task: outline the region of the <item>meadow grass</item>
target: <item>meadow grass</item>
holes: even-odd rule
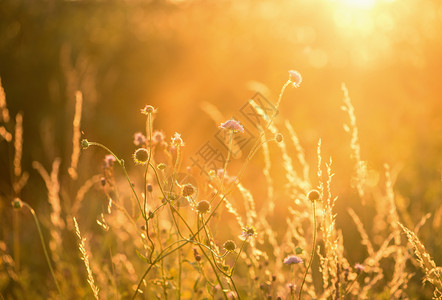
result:
[[[345,248],[343,230],[336,225],[335,203],[342,200],[333,193],[334,177],[331,158],[324,164],[320,140],[316,149],[303,149],[291,122],[276,122],[276,114],[268,115],[256,108],[265,122],[238,170],[232,167],[236,137],[245,133],[240,121],[231,118],[219,126],[226,134],[227,152],[223,167],[217,170],[207,170],[207,176],[201,176],[198,170],[182,167],[185,142],[177,132],[168,140],[154,125],[154,117],[162,117],[153,106],[148,105],[140,111],[146,121],[145,132],[135,134],[133,161],[126,161],[99,142],[80,138],[82,94],[77,91],[73,128],[72,154],[68,168],[69,179],[60,175],[61,158],[53,160],[51,171],[47,171],[41,163],[34,161],[33,166],[42,179],[47,190],[48,216],[40,214],[45,230],[41,230],[37,215],[20,193],[29,175],[21,169],[23,115],[17,114],[13,122],[9,116],[4,89],[0,88],[1,137],[13,147],[12,192],[5,198],[11,201],[13,241],[0,241],[0,254],[3,262],[0,271],[0,288],[2,299],[286,299],[404,299],[428,296],[429,287],[409,289],[410,280],[417,274],[424,274],[423,280],[429,282],[434,300],[442,298],[441,268],[437,266],[418,237],[419,230],[431,216],[427,216],[413,229],[404,226],[398,207],[389,165],[385,165],[385,184],[376,191],[366,188],[367,164],[362,157],[355,115],[347,89],[343,84],[344,100],[343,109],[349,116],[350,148],[353,154],[349,159],[355,166],[353,186],[364,208],[375,210],[374,224],[366,224],[353,207],[348,206],[347,211],[359,236],[364,255],[361,261],[352,261],[349,254],[359,247]],[[41,243],[32,246],[43,248],[47,263],[45,269],[36,270],[21,263],[20,257],[29,251],[21,246],[20,226],[30,228],[29,215],[22,207],[27,207],[35,219]],[[263,156],[262,175],[265,181],[265,203],[257,203],[253,188],[242,183],[249,164],[261,152]],[[86,162],[90,164],[102,164],[102,172],[75,185],[76,180],[82,177],[77,168],[81,163],[80,148],[84,151],[102,151],[103,162]],[[300,86],[302,79],[299,73],[290,70],[290,77],[283,86],[275,106],[279,107],[287,88]],[[317,166],[308,165],[305,156],[306,151],[317,153]],[[89,222],[91,213],[85,199],[88,194],[87,202],[94,201],[97,208],[92,216],[96,224]],[[182,173],[195,182],[182,182]],[[289,205],[281,208],[282,199],[289,199]],[[219,117],[215,108],[206,108]],[[282,170],[284,177],[275,176]]]

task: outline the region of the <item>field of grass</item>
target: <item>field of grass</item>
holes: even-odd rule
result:
[[[440,80],[442,41],[436,30],[442,26],[442,6],[436,1],[347,0],[212,1],[48,1],[45,5],[9,0],[1,2],[0,41],[0,299],[442,299],[442,109]]]

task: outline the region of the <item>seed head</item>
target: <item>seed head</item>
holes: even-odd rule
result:
[[[146,105],[142,110],[141,108],[141,113],[145,115],[151,114],[156,112],[156,110],[153,106],[149,105]]]
[[[88,143],[87,139],[83,139],[81,142],[81,145],[82,149],[87,149],[89,146],[89,141]]]
[[[230,252],[232,252],[236,249],[236,245],[234,241],[233,240],[230,240],[226,241],[223,245],[224,249],[225,249]]]
[[[297,88],[299,87],[302,81],[302,77],[300,73],[299,72],[294,70],[290,70],[289,73],[289,79],[293,84],[294,87]]]
[[[313,202],[316,201],[320,200],[321,196],[319,191],[315,190],[311,190],[308,194],[307,196],[309,200]]]
[[[150,184],[147,184],[147,190],[148,192],[152,192],[153,191],[153,187],[152,184],[148,183]]]
[[[157,165],[157,169],[160,170],[164,170],[166,168],[166,164],[162,163],[161,163]]]
[[[174,136],[171,139],[171,144],[174,146],[180,146],[178,147],[184,146],[184,143],[181,137],[181,134],[180,134],[176,132],[175,132]]]
[[[244,133],[244,129],[240,122],[232,118],[233,119],[228,120],[225,122],[220,124],[219,128],[227,130],[231,130],[234,132],[239,132]]]
[[[202,259],[200,254],[198,252],[196,248],[193,248],[193,252],[195,260],[197,261],[201,261],[201,259]]]
[[[282,134],[278,133],[275,135],[275,140],[279,143],[283,141],[283,137]]]
[[[201,214],[207,213],[210,209],[211,207],[210,202],[207,201],[207,200],[203,200],[199,202],[196,207],[196,210]]]
[[[149,153],[147,149],[143,148],[139,148],[134,152],[133,156],[134,162],[137,164],[143,165],[147,163],[149,159]]]
[[[182,195],[185,197],[193,195],[195,191],[195,187],[191,184],[186,184],[183,186]]]
[[[23,207],[23,203],[19,198],[15,198],[12,202],[13,203],[11,203],[14,209],[21,209]]]

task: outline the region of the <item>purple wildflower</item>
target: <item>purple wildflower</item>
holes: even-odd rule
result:
[[[116,160],[114,156],[110,154],[106,155],[104,159],[104,163],[103,164],[105,169],[111,168]]]
[[[362,264],[356,263],[354,267],[358,273],[363,272],[365,268]]]
[[[146,137],[140,132],[138,132],[134,134],[134,141],[133,141],[135,145],[139,147],[145,144],[146,140]]]
[[[239,132],[243,133],[244,131],[244,129],[240,122],[234,119],[230,119],[225,122],[220,124],[219,128],[221,128],[227,130],[231,130],[234,132]]]
[[[290,70],[289,73],[289,79],[293,84],[294,87],[297,88],[299,87],[302,81],[302,76],[299,72],[294,70]]]
[[[283,262],[285,264],[290,264],[288,265],[294,264],[298,264],[303,262],[303,260],[299,257],[295,255],[290,255],[286,257]]]
[[[243,228],[243,231],[240,236],[240,239],[245,240],[246,240],[250,237],[254,236],[256,233],[256,229],[252,226],[245,226],[247,227]]]

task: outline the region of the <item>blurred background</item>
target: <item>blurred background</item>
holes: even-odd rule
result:
[[[290,0],[146,1],[58,1],[0,0],[0,75],[11,116],[22,111],[24,119],[23,169],[30,173],[30,179],[23,191],[23,199],[38,206],[40,194],[46,202],[41,179],[32,167],[32,161],[39,161],[49,170],[55,157],[62,157],[61,174],[66,175],[72,149],[72,122],[75,105],[75,90],[82,90],[84,99],[81,128],[86,139],[104,143],[128,161],[134,149],[133,134],[144,129],[145,119],[138,111],[148,103],[159,109],[153,126],[163,130],[168,138],[177,130],[185,142],[185,165],[190,163],[189,158],[217,132],[217,125],[201,108],[212,103],[226,119],[239,115],[240,108],[259,90],[274,104],[281,88],[288,78],[287,70],[296,69],[304,76],[301,88],[287,90],[281,105],[277,122],[290,121],[298,135],[309,163],[316,167],[316,144],[321,137],[324,158],[333,157],[333,170],[336,175],[337,212],[342,215],[337,226],[344,226],[349,218],[343,209],[350,203],[358,205],[355,191],[349,189],[354,164],[350,159],[350,134],[343,129],[349,118],[341,109],[343,102],[342,82],[346,84],[355,109],[361,144],[361,153],[376,181],[383,180],[383,163],[390,164],[395,181],[395,190],[402,196],[405,210],[410,213],[412,223],[416,224],[425,213],[438,211],[442,197],[441,181],[442,161],[442,2],[435,0]],[[0,144],[2,154],[0,169],[2,198],[10,200],[10,184],[8,146],[2,139]],[[100,171],[103,152],[94,151],[89,157],[79,158],[83,179]],[[442,264],[442,244],[427,230],[421,236],[438,265]],[[262,157],[258,157],[251,168],[262,168]],[[9,201],[2,201],[2,214],[6,217]],[[246,178],[245,182],[253,191],[252,182]],[[315,178],[315,172],[312,167],[310,177]],[[3,239],[9,235],[3,230]]]

